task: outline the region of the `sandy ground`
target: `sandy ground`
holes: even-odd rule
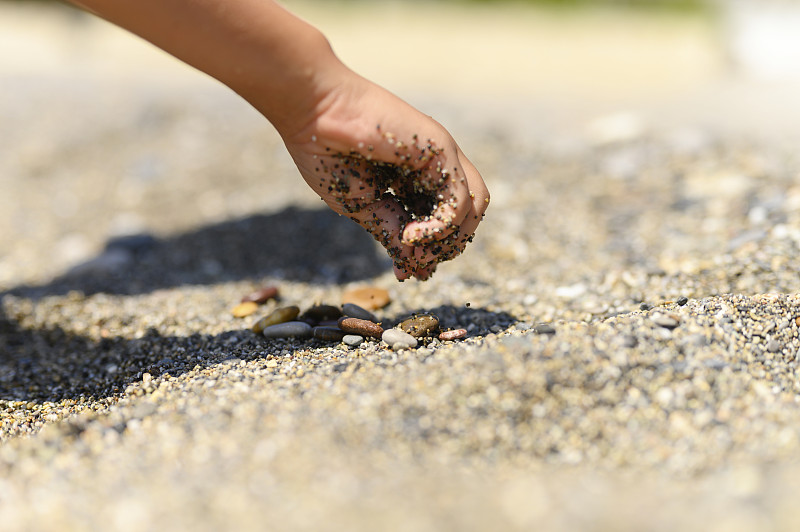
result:
[[[356,226],[329,213],[301,181],[270,126],[228,90],[120,31],[64,8],[0,4],[0,74],[0,291],[0,516],[5,530],[794,530],[800,520],[795,502],[800,444],[800,300],[796,263],[800,250],[800,201],[796,85],[748,78],[727,60],[723,26],[705,18],[592,12],[566,14],[511,8],[456,8],[413,3],[291,3],[298,12],[324,29],[345,62],[405,97],[450,127],[494,194],[492,207],[471,248],[425,283],[395,283],[380,249]],[[315,341],[266,340],[248,330],[257,316],[235,320],[229,311],[242,295],[265,283],[280,287],[282,304],[334,303],[352,286],[375,285],[389,289],[393,300],[379,315],[388,323],[421,309],[437,313],[445,327],[467,327],[468,339],[395,352],[375,342],[352,348]]]

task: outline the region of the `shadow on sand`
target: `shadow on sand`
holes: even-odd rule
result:
[[[18,286],[6,293],[35,298],[51,295],[62,295],[75,289],[87,295],[98,293],[133,295],[183,285],[202,285],[270,276],[292,281],[343,283],[376,277],[391,268],[391,261],[366,232],[348,218],[338,216],[328,209],[310,210],[291,207],[274,214],[252,216],[213,225],[165,239],[158,239],[149,235],[136,235],[110,240],[101,254],[43,285]]]
[[[164,240],[145,235],[133,236],[111,241],[99,256],[44,285],[17,287],[4,293],[34,299],[76,291],[89,295],[97,293],[132,295],[183,285],[202,285],[269,276],[290,281],[343,283],[374,278],[390,268],[390,262],[368,235],[354,223],[327,210],[306,210],[291,208],[279,213],[226,222]],[[157,377],[165,373],[179,375],[199,365],[203,367],[233,358],[251,360],[286,349],[302,349],[332,345],[316,340],[268,340],[247,330],[235,330],[215,335],[165,336],[152,329],[140,338],[111,337],[97,340],[69,333],[57,326],[35,329],[24,329],[14,317],[0,314],[0,401],[58,401],[68,399],[107,397],[122,393],[129,384],[140,380],[145,372]],[[424,310],[438,314],[444,327],[472,326],[472,335],[487,334],[492,324],[506,327],[515,321],[511,316],[482,309],[442,306]],[[398,316],[386,321],[392,323],[406,316]]]

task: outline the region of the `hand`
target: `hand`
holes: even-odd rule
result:
[[[460,254],[472,237],[489,203],[489,193],[479,173],[462,152],[448,132],[439,124],[390,93],[346,69],[328,93],[321,100],[314,114],[299,131],[287,134],[279,128],[288,150],[306,182],[335,212],[348,216],[370,232],[387,250],[394,263],[395,275],[400,281],[412,277],[422,280],[429,278],[438,264]]]

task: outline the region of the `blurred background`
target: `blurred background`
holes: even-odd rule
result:
[[[443,94],[457,103],[463,100],[497,107],[497,113],[516,115],[521,104],[533,112],[542,126],[620,111],[658,115],[658,120],[724,123],[726,127],[771,129],[794,123],[796,115],[783,112],[800,76],[800,4],[789,0],[582,0],[358,1],[286,0],[283,4],[324,30],[343,60],[359,72],[418,104],[430,95]],[[45,74],[141,81],[143,75],[167,84],[196,82],[201,76],[122,31],[57,2],[0,1],[0,77]],[[736,120],[726,114],[731,106],[738,108]],[[530,127],[529,113],[523,113]]]

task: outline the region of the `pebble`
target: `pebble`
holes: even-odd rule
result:
[[[684,296],[680,296],[676,301],[677,305],[682,306],[686,305],[688,302],[688,298]]]
[[[313,328],[308,324],[304,322],[294,321],[290,321],[265,327],[262,332],[263,336],[270,338],[288,338],[292,337],[305,338],[312,336]]]
[[[393,350],[397,350],[407,348],[415,348],[417,345],[417,339],[410,334],[398,328],[391,328],[384,331],[381,337],[382,341],[391,346]]]
[[[343,304],[352,303],[368,310],[374,310],[382,308],[389,304],[391,299],[387,290],[377,287],[362,287],[349,290],[344,293],[342,297]]]
[[[266,303],[269,299],[274,299],[278,297],[278,289],[274,286],[266,286],[250,293],[244,296],[241,300],[242,303],[253,302],[260,305]]]
[[[555,334],[556,330],[553,326],[547,323],[542,323],[533,326],[533,331],[538,334]]]
[[[348,317],[342,317],[338,322],[338,327],[347,333],[357,334],[370,337],[381,338],[384,330],[381,326],[373,322],[356,318]]]
[[[248,316],[254,313],[258,308],[258,304],[252,301],[248,301],[237,304],[232,310],[232,315],[236,318],[243,318]]]
[[[352,347],[356,347],[360,345],[364,341],[364,337],[359,335],[351,334],[347,334],[341,339],[345,344]]]
[[[771,353],[776,353],[781,351],[783,346],[782,346],[781,342],[775,339],[771,339],[768,343],[767,346],[767,350]]]
[[[398,325],[399,329],[411,335],[412,337],[417,338],[433,336],[439,327],[439,320],[436,316],[429,314],[414,316],[403,321]]]
[[[445,331],[441,332],[438,336],[439,340],[444,341],[449,341],[464,338],[467,334],[467,330],[462,328],[463,329],[457,329]]]
[[[352,317],[369,321],[376,322],[378,321],[376,317],[373,313],[354,303],[344,303],[342,306],[342,314],[345,316]]]
[[[267,327],[278,324],[295,320],[299,314],[299,308],[296,306],[288,306],[276,309],[271,313],[254,324],[252,328],[252,331],[258,334],[262,332]]]
[[[339,342],[344,338],[345,332],[338,328],[334,327],[316,326],[318,327],[314,327],[312,333],[314,338],[325,341]]]
[[[300,317],[301,320],[317,323],[336,320],[342,316],[342,312],[340,308],[335,306],[324,304],[318,304],[307,309]]]
[[[664,314],[654,314],[650,319],[657,325],[664,328],[671,329],[675,328],[679,325],[680,321],[678,317],[674,315]]]

